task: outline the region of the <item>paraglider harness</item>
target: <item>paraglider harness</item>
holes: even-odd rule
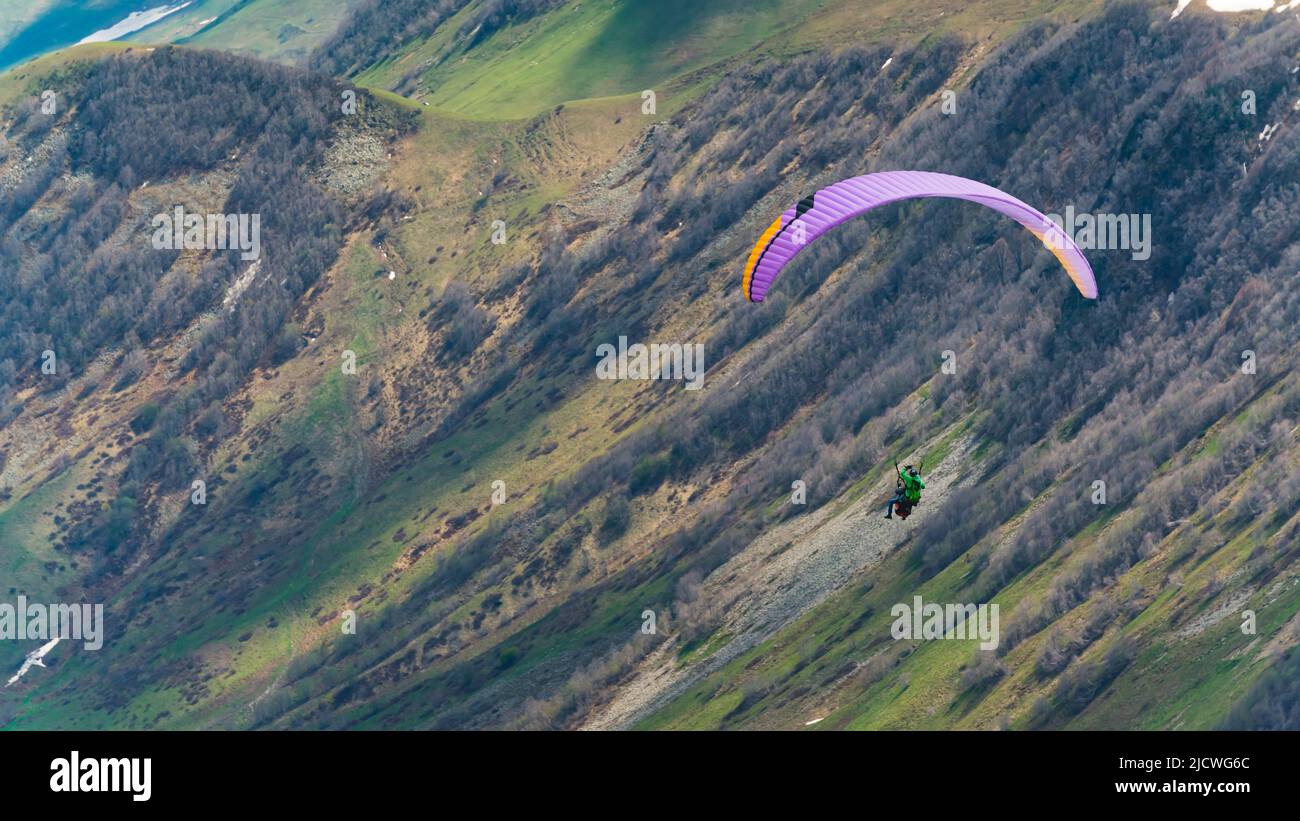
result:
[[[900,519],[906,519],[915,505],[919,504],[920,498],[920,491],[924,486],[920,479],[920,469],[913,470],[911,465],[906,466],[907,474],[900,470],[896,462],[895,469],[897,474],[895,494],[890,501],[893,507],[892,513],[897,514]]]

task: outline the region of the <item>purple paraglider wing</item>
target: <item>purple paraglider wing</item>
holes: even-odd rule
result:
[[[1059,226],[1037,210],[1009,194],[974,180],[935,172],[913,171],[891,171],[858,176],[835,183],[801,200],[770,225],[756,243],[745,265],[742,285],[746,298],[759,303],[784,267],[808,244],[822,234],[849,219],[878,206],[905,199],[935,197],[963,199],[987,206],[1015,220],[1036,235],[1061,263],[1082,295],[1093,300],[1097,297],[1097,288],[1091,266],[1072,238]]]

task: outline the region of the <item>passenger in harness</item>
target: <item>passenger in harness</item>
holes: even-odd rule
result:
[[[906,466],[903,470],[899,470],[896,463],[895,467],[898,474],[894,496],[888,502],[885,518],[892,519],[895,510],[903,520],[910,514],[912,507],[919,503],[925,485],[917,468],[911,465]]]

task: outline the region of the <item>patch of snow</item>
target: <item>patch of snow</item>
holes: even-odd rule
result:
[[[1207,6],[1212,10],[1218,12],[1263,11],[1272,9],[1274,5],[1274,0],[1207,0]]]
[[[1280,13],[1290,9],[1300,8],[1300,0],[1245,0],[1206,0],[1206,5],[1210,10],[1221,13],[1228,13],[1254,11],[1266,11],[1271,10]],[[1191,5],[1192,0],[1178,0],[1178,4],[1172,14],[1170,19],[1176,18]]]
[[[95,32],[79,41],[78,44],[113,41],[146,27],[182,9],[191,4],[194,0],[187,1],[173,7],[161,6],[143,11],[133,12],[113,26]]]
[[[248,268],[230,287],[223,300],[222,307],[227,307],[229,311],[233,312],[242,293],[251,285],[260,269],[260,259],[253,261]]]
[[[59,642],[61,638],[55,638],[28,654],[24,662],[16,674],[10,678],[5,686],[7,687],[12,685],[25,675],[33,666],[45,667],[43,659]]]

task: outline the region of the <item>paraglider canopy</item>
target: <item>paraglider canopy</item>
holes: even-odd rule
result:
[[[746,298],[754,302],[762,302],[770,287],[787,264],[805,247],[819,236],[847,220],[879,206],[905,199],[937,197],[963,199],[989,207],[1015,220],[1035,234],[1059,260],[1083,296],[1090,299],[1097,298],[1097,289],[1091,266],[1072,238],[1059,226],[1040,212],[1009,194],[977,181],[942,173],[919,171],[889,171],[855,177],[835,183],[801,200],[778,217],[764,232],[752,250],[745,266],[742,285]]]

